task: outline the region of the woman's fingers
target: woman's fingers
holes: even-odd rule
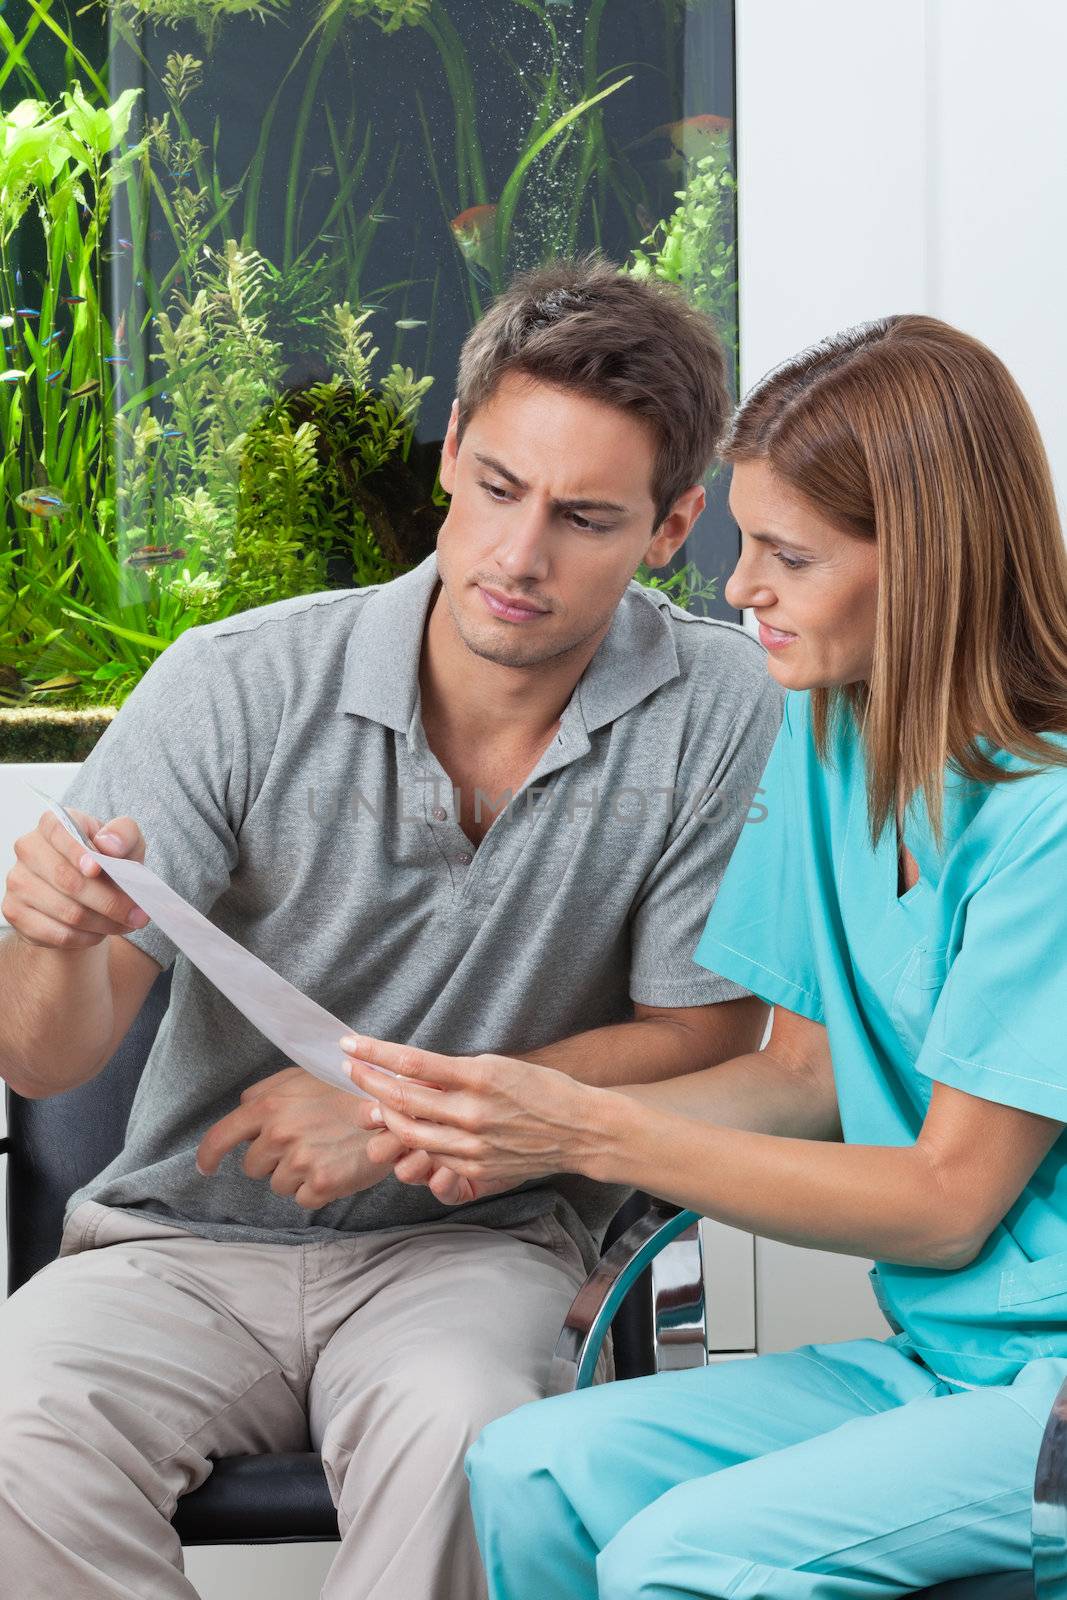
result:
[[[345,1036],[338,1042],[348,1058],[344,1064],[347,1068],[354,1068],[359,1060],[402,1077],[445,1088],[460,1087],[478,1087],[484,1075],[479,1058],[450,1056],[366,1036],[350,1034]]]
[[[407,1079],[392,1078],[357,1060],[351,1060],[350,1070],[353,1081],[379,1104],[409,1118],[467,1129],[478,1127],[481,1117],[478,1102],[467,1092],[446,1091]]]

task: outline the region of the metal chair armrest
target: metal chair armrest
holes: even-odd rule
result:
[[[1031,1542],[1036,1600],[1062,1600],[1067,1594],[1067,1380],[1060,1387],[1047,1420],[1036,1468],[1031,1523]]]
[[[657,1368],[689,1366],[706,1361],[702,1270],[697,1213],[676,1210],[664,1203],[654,1203],[607,1251],[572,1301],[555,1348],[548,1388],[550,1396],[590,1386],[604,1340],[617,1311],[638,1277],[677,1241],[684,1243],[685,1266],[678,1260],[663,1256],[670,1270],[656,1274],[659,1280],[654,1286],[654,1337]]]

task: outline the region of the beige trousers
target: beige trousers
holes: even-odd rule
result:
[[[68,1221],[59,1256],[0,1307],[0,1545],[4,1585],[23,1600],[194,1600],[171,1521],[178,1498],[208,1478],[214,1456],[318,1449],[338,1512],[341,1544],[322,1591],[323,1600],[477,1600],[487,1592],[468,1505],[463,1456],[485,1423],[544,1394],[555,1340],[585,1270],[577,1247],[554,1216],[505,1230],[449,1222],[300,1246],[219,1243],[88,1201]],[[612,1377],[610,1351],[604,1351],[597,1379]]]

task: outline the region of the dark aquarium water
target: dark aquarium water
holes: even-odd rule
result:
[[[0,662],[40,684],[40,672],[64,666],[90,698],[120,698],[157,649],[187,625],[302,591],[388,579],[430,551],[446,505],[435,476],[461,342],[514,270],[596,246],[624,270],[673,280],[716,319],[732,357],[737,348],[732,5],[718,0],[119,0],[87,16],[54,6],[49,60],[43,32],[3,87],[5,125],[33,125],[26,102],[70,154],[8,228],[0,274],[9,372],[0,386],[5,514],[2,577],[28,568],[34,539],[52,552],[33,581],[54,587],[64,558],[78,570],[72,596],[85,662],[72,660],[69,617],[61,643],[29,628],[24,596],[0,632]],[[678,564],[693,563],[671,592],[700,611],[735,617],[720,596],[738,549],[720,482],[712,481],[709,507]]]

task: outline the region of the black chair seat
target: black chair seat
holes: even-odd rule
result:
[[[915,1594],[911,1600],[1034,1600],[1034,1589],[1032,1572],[1024,1572],[993,1574],[961,1579],[951,1580]]]
[[[201,1487],[180,1499],[172,1522],[184,1545],[270,1543],[290,1543],[338,1540],[337,1518],[318,1453],[276,1453],[272,1454],[231,1456],[217,1461],[211,1475]]]

